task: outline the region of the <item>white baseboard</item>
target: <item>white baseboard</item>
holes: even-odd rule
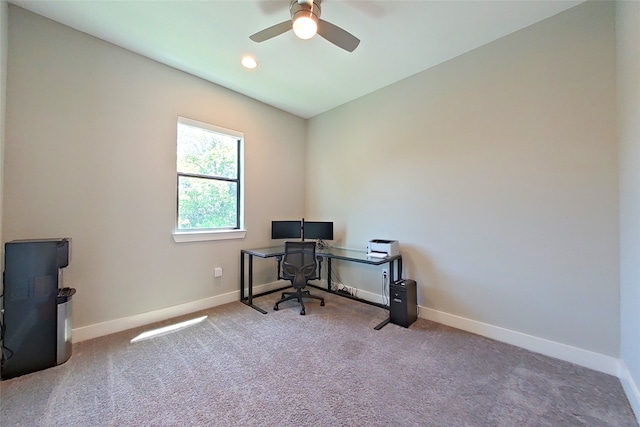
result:
[[[533,351],[542,354],[615,376],[619,375],[620,360],[616,358],[530,335],[477,321],[424,307],[419,307],[420,317],[439,323],[483,336]]]
[[[620,371],[618,376],[621,382],[623,388],[638,422],[640,425],[640,390],[635,382],[632,377],[624,361],[620,361]]]

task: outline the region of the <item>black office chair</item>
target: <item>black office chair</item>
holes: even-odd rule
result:
[[[306,286],[308,280],[319,278],[318,271],[319,262],[315,254],[316,244],[314,241],[285,242],[285,252],[282,264],[282,279],[290,280],[295,291],[293,292],[283,292],[282,297],[274,306],[274,310],[277,311],[280,303],[290,300],[297,299],[301,306],[300,315],[306,315],[303,298],[307,298],[316,299],[321,301],[320,306],[325,306],[324,298],[310,294],[309,290],[303,290]]]

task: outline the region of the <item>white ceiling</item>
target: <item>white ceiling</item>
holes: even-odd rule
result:
[[[55,1],[9,0],[14,4],[99,38],[304,118],[309,118],[438,64],[579,4],[585,0],[435,1],[420,0],[406,1],[326,0],[322,2],[322,18],[345,29],[360,39],[361,43],[353,53],[346,52],[318,36],[306,41],[297,39],[291,31],[259,44],[248,39],[251,34],[289,18],[289,0],[177,1]],[[244,69],[239,62],[247,54],[255,56],[260,66],[253,70]]]

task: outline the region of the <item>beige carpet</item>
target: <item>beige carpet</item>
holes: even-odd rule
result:
[[[128,331],[74,345],[72,358],[65,364],[0,383],[0,426],[487,426],[638,426],[617,378],[420,319],[408,329],[391,324],[376,332],[373,328],[388,315],[381,309],[315,290],[311,291],[326,296],[326,306],[321,308],[316,300],[307,304],[307,316],[300,316],[296,302],[283,303],[278,313],[270,310],[278,294],[257,298],[256,303],[270,311],[266,316],[238,302],[177,319],[183,320],[205,314],[209,317],[197,325],[136,343],[129,341],[150,327]]]

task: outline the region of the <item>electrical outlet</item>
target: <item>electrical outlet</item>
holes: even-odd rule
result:
[[[384,268],[382,270],[382,277],[384,281],[386,281],[388,277],[388,269]]]

